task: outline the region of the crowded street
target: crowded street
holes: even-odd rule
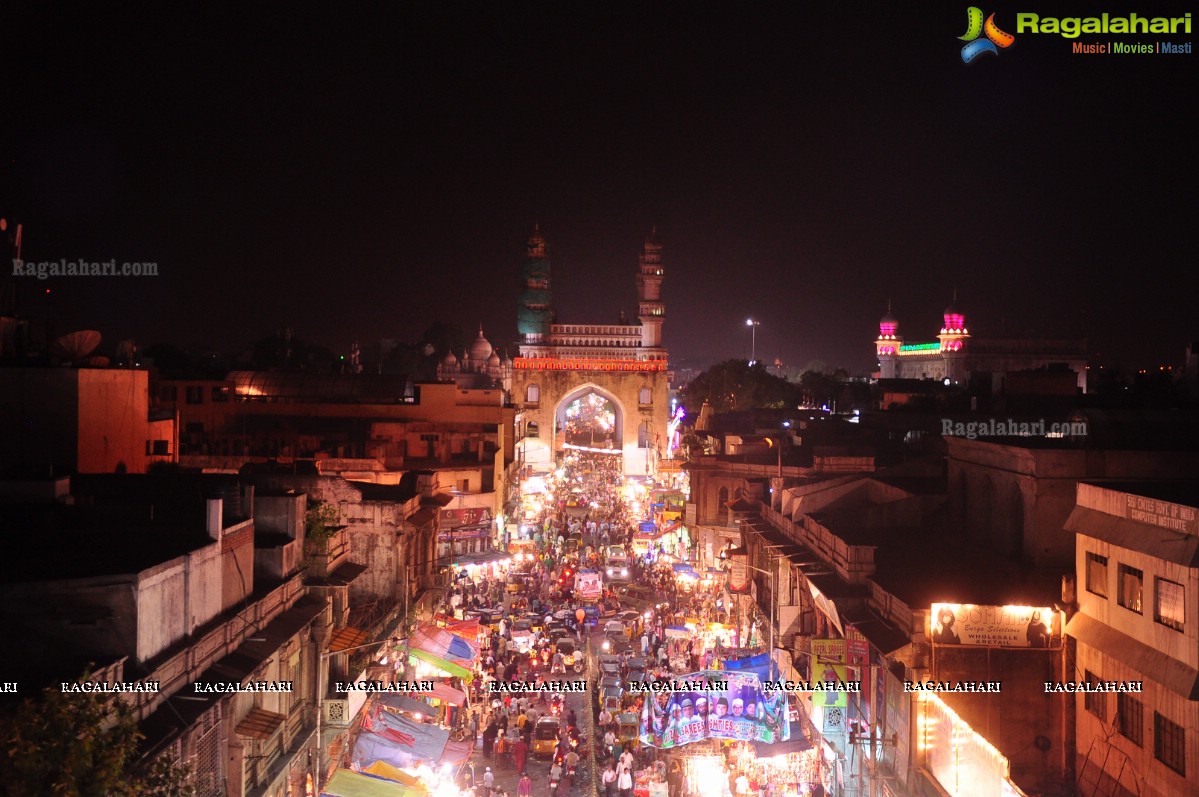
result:
[[[434,619],[435,626],[469,643],[470,655],[457,663],[470,669],[470,678],[451,679],[467,693],[466,707],[446,718],[471,754],[455,764],[455,777],[437,793],[502,797],[553,794],[598,794],[620,797],[711,797],[754,795],[823,794],[819,757],[789,755],[808,746],[787,746],[790,718],[788,694],[761,688],[768,671],[757,625],[746,631],[726,591],[724,570],[696,571],[688,554],[692,543],[677,516],[677,486],[624,477],[617,456],[571,450],[555,470],[525,477],[521,514],[511,526],[507,557],[484,563],[462,556]],[[767,760],[757,759],[753,746],[778,742],[790,752]],[[683,687],[659,692],[658,685],[676,683]]]

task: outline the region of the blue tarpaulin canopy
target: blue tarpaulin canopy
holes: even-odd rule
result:
[[[727,670],[742,671],[752,672],[763,680],[772,680],[769,667],[770,662],[768,653],[763,653],[746,658],[726,661],[723,667]]]

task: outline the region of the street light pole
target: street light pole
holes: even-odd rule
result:
[[[756,329],[760,324],[760,322],[748,317],[745,324],[751,328],[751,355],[750,364],[751,366],[756,363]]]

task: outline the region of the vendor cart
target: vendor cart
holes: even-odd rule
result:
[[[624,691],[619,687],[609,687],[602,690],[603,702],[602,707],[612,713],[618,713],[621,707],[621,698]]]
[[[637,715],[633,713],[626,712],[620,713],[616,716],[619,728],[618,734],[619,738],[634,738],[638,736],[639,726]]]

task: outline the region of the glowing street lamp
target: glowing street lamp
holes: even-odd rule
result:
[[[760,322],[748,317],[745,324],[751,328],[751,355],[750,364],[751,366],[756,363],[756,329],[760,324]]]

